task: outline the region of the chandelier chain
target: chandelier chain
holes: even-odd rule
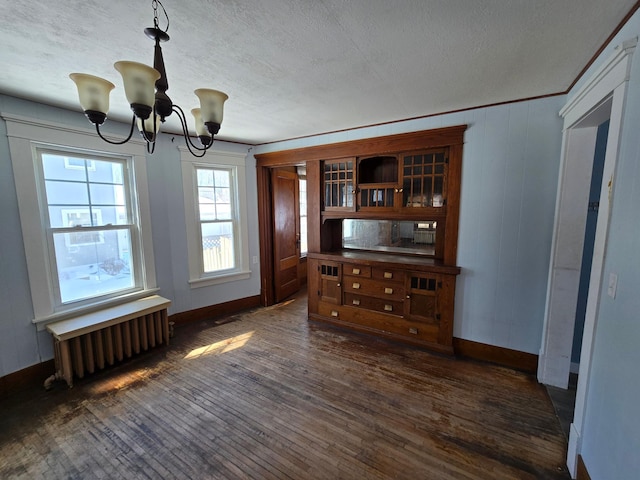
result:
[[[164,31],[165,33],[168,32],[169,26],[169,18],[167,13],[162,3],[158,0],[152,0],[152,6],[154,13],[154,28]],[[166,27],[164,30],[160,29],[159,25],[158,12],[158,6],[159,4],[166,20]]]

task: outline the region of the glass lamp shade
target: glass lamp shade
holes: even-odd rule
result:
[[[132,105],[136,104],[143,105],[153,108],[155,100],[155,82],[160,78],[160,74],[156,69],[140,63],[128,61],[119,61],[114,64],[114,68],[119,71],[122,76],[126,95],[128,102]]]
[[[198,89],[193,92],[200,98],[201,115],[203,123],[211,122],[221,124],[223,119],[223,110],[224,102],[229,98],[225,93],[211,89]]]
[[[193,108],[191,112],[195,120],[195,124],[196,132],[198,137],[205,136],[210,137],[211,135],[206,127],[203,122],[200,108]]]
[[[76,84],[78,91],[80,105],[84,111],[93,111],[100,112],[106,115],[109,109],[109,99],[110,91],[115,88],[115,85],[105,79],[91,75],[79,73],[71,73],[69,76]]]
[[[161,120],[159,115],[155,115],[155,132],[154,129],[154,120],[153,115],[143,121],[141,118],[136,118],[136,123],[139,130],[141,132],[153,133],[154,134],[159,132],[161,124]]]

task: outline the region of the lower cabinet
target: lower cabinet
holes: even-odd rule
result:
[[[310,253],[308,257],[308,273],[309,317],[314,320],[324,321],[344,327],[375,334],[448,353],[453,353],[452,341],[455,291],[455,282],[460,270],[457,266],[446,266],[429,259],[391,255],[348,252],[333,254]]]

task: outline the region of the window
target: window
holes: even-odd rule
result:
[[[231,186],[232,170],[228,169],[196,167],[196,172],[198,195],[199,230],[201,239],[203,274],[207,274],[236,268],[236,263],[234,248],[234,242],[237,220],[231,212],[235,209],[232,203]]]
[[[306,176],[299,176],[299,205],[300,227],[300,255],[305,257],[308,252],[307,231],[307,183]]]
[[[132,250],[140,248],[132,242],[137,228],[131,215],[133,200],[128,182],[129,168],[125,158],[86,158],[88,155],[71,157],[69,153],[37,148],[37,166],[44,195],[41,196],[41,210],[46,212],[45,229],[49,251],[56,303],[62,305],[102,296],[125,292],[134,288],[141,283],[137,279],[139,273],[132,263]]]
[[[156,291],[156,284],[147,187],[146,161],[143,141],[133,141],[121,146],[109,146],[106,153],[104,143],[91,132],[80,131],[60,124],[4,114],[18,200],[35,322],[40,330],[49,322],[87,311],[140,298]]]
[[[190,284],[196,287],[249,278],[248,261],[248,242],[245,197],[245,155],[219,152],[210,153],[199,159],[195,159],[186,152],[182,153],[183,180],[188,248]]]

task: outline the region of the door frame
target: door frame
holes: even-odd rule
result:
[[[262,156],[256,155],[258,212],[261,284],[260,299],[261,306],[270,306],[276,303],[274,279],[274,234],[272,209],[271,170],[275,168],[286,167],[293,167],[301,165],[299,160],[283,161],[268,155]]]
[[[540,382],[567,389],[571,360],[571,355],[587,208],[587,203],[598,125],[609,119],[610,123],[607,144],[588,296],[574,417],[570,432],[567,460],[568,469],[575,477],[578,456],[581,452],[581,440],[585,417],[588,386],[590,378],[592,353],[597,325],[600,298],[603,291],[604,261],[614,187],[616,166],[632,57],[637,41],[633,39],[617,46],[613,53],[591,76],[561,110],[560,114],[564,119],[560,174],[557,199],[542,343],[539,357],[538,378]]]

